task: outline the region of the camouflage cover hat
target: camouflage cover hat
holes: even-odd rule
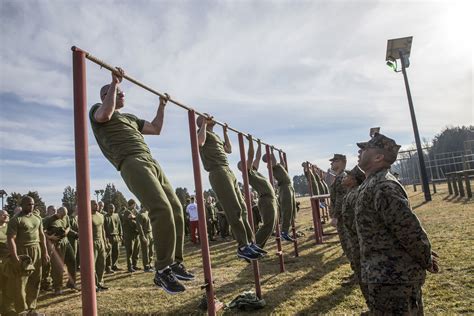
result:
[[[365,180],[365,173],[356,165],[352,170],[348,171],[346,171],[347,175],[353,176],[359,185]]]
[[[341,154],[334,154],[333,158],[329,159],[329,161],[342,160],[346,160],[346,156]]]
[[[396,160],[399,150],[401,146],[397,144],[394,140],[384,135],[379,133],[375,133],[371,140],[367,142],[363,142],[357,143],[357,146],[362,149],[369,148],[375,148],[379,149],[384,150],[384,153],[391,162],[392,164]]]

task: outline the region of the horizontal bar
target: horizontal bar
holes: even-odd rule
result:
[[[315,195],[310,197],[310,199],[318,199],[329,198],[330,196],[330,194],[325,194],[321,195]]]
[[[117,68],[107,63],[85,51],[73,45],[70,50],[75,51],[83,52],[86,58],[100,66],[118,74]],[[164,98],[166,97],[165,95],[152,88],[129,76],[124,73],[123,78],[154,94]],[[170,98],[168,101],[186,110],[193,110],[197,114],[201,116],[205,116],[204,114],[196,110],[191,107]],[[232,131],[238,134],[249,135],[229,126],[227,128]],[[261,142],[262,145],[268,145],[278,151],[283,153],[283,150],[275,147],[267,143]],[[223,127],[226,125],[226,124],[214,119],[213,120],[215,123]],[[254,137],[253,140],[258,141]]]

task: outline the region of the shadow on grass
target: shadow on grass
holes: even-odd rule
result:
[[[417,205],[412,207],[413,211],[414,210],[430,202],[428,201],[422,201],[421,203],[417,204]]]
[[[318,298],[316,302],[312,305],[304,309],[305,310],[298,311],[297,315],[305,315],[324,314],[328,312],[335,306],[344,301],[346,297],[352,293],[358,285],[354,285],[352,286],[345,286],[347,287],[342,286],[337,288],[330,293]]]
[[[266,313],[270,312],[269,308],[273,309],[279,305],[283,304],[291,298],[293,294],[312,285],[320,280],[326,275],[332,271],[337,269],[340,265],[345,264],[347,261],[343,255],[323,263],[323,257],[326,261],[325,253],[335,248],[335,245],[324,246],[304,256],[311,256],[313,265],[307,273],[297,278],[291,279],[281,284],[267,292],[263,291],[263,297],[267,302],[268,307],[262,310],[254,311],[257,313]],[[220,297],[225,297],[230,295],[240,289],[239,293],[248,289],[253,289],[254,285],[253,280],[253,268],[249,265],[240,271],[236,277],[235,281],[231,282],[215,287],[216,294]],[[279,266],[277,264],[270,266],[260,265],[262,275],[274,274],[268,278],[261,277],[261,285],[270,284],[275,279],[281,276],[279,273]],[[303,268],[307,268],[306,263],[295,258],[292,258],[286,261],[286,271],[290,273],[301,270]],[[240,312],[237,311],[230,311],[231,314]]]
[[[49,293],[41,295],[38,298],[38,302],[37,306],[39,310],[40,309],[48,306],[52,304],[57,304],[74,299],[81,295],[81,292],[73,291],[67,291],[63,294],[58,296],[53,293]],[[44,301],[48,300],[47,302]]]

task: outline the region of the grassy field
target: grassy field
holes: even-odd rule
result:
[[[300,257],[294,258],[292,244],[284,244],[286,271],[280,275],[275,243],[269,240],[268,248],[271,252],[269,256],[260,262],[263,297],[268,305],[254,314],[358,314],[366,309],[358,286],[341,287],[341,279],[351,274],[348,262],[343,255],[336,235],[326,235],[324,245],[315,245],[311,229],[312,223],[308,197],[300,200],[302,206],[297,219],[297,229],[305,233],[299,240]],[[441,257],[441,271],[438,275],[429,274],[423,289],[426,314],[474,314],[474,264],[472,263],[474,239],[474,200],[448,198],[447,187],[440,186],[431,203],[423,203],[423,193],[409,191],[411,204],[429,235],[434,249]],[[203,313],[197,307],[204,291],[200,289],[203,279],[200,249],[192,245],[187,241],[185,246],[186,266],[197,275],[196,281],[186,283],[187,291],[180,295],[170,296],[154,286],[152,279],[153,275],[142,272],[132,274],[120,273],[106,276],[105,280],[111,290],[97,294],[99,314],[198,314]],[[211,256],[217,297],[226,304],[244,290],[253,289],[253,272],[251,266],[235,257],[236,246],[234,242],[211,242]],[[50,293],[41,293],[38,310],[49,314],[79,314],[81,310],[80,294],[67,291],[61,296],[54,296]],[[325,232],[334,232],[334,228],[325,226]]]

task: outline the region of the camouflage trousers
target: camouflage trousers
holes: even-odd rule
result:
[[[418,284],[368,284],[369,304],[370,314],[378,316],[381,315],[424,315],[423,308],[421,284],[417,283]]]
[[[338,218],[337,221],[336,227],[340,240],[342,249],[344,253],[351,263],[351,268],[352,266],[352,261],[353,263],[352,254],[350,241],[350,237],[343,223],[343,222],[342,218]]]

